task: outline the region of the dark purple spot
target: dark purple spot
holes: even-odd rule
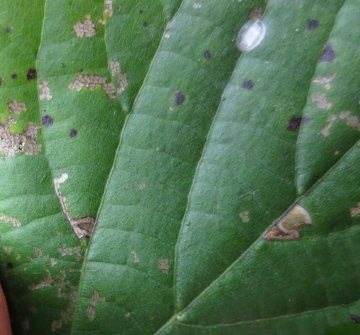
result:
[[[148,22],[146,20],[143,24],[144,27],[147,27],[148,26]]]
[[[329,43],[327,43],[323,49],[322,54],[320,60],[322,62],[332,62],[335,58],[335,53],[333,49],[331,44]]]
[[[6,28],[6,33],[9,33],[7,34],[11,33],[11,28],[9,27]]]
[[[72,139],[73,138],[77,136],[78,131],[75,129],[71,129],[69,135]]]
[[[0,77],[0,86],[1,86],[3,81],[2,77]]]
[[[49,115],[47,114],[43,116],[42,119],[42,124],[45,126],[50,126],[52,125],[54,121],[52,117]]]
[[[294,116],[289,120],[289,126],[288,124],[287,130],[291,131],[295,131],[299,129],[302,121],[302,117],[298,117]]]
[[[254,82],[251,80],[245,80],[244,82],[243,80],[242,87],[249,90],[251,90],[254,86]]]
[[[36,79],[37,75],[37,73],[36,69],[30,68],[27,74],[27,80],[29,80]]]
[[[350,316],[352,321],[357,324],[360,324],[360,316],[356,314],[351,314]]]
[[[8,269],[12,269],[13,268],[13,264],[10,262],[6,264],[6,268]]]
[[[16,79],[17,78],[17,74],[12,74],[11,77],[11,79]]]
[[[143,14],[144,11],[141,9],[139,10],[139,14]]]
[[[210,50],[206,50],[204,53],[204,58],[206,59],[210,59],[211,57],[211,51]]]
[[[183,103],[185,100],[185,96],[180,90],[177,94],[176,92],[175,99],[175,103],[178,105],[184,104]]]
[[[307,26],[309,30],[315,30],[319,25],[319,21],[315,19],[311,19],[307,20]]]

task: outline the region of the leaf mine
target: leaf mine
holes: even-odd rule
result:
[[[95,308],[97,301],[105,302],[105,298],[100,296],[98,290],[94,290],[93,294],[90,299],[90,302],[87,308],[86,313],[87,316],[90,321],[94,319],[95,315]]]
[[[300,205],[297,204],[291,208],[279,221],[263,234],[263,238],[267,240],[289,240],[301,238],[300,237],[299,229],[305,226],[313,224],[309,213]]]

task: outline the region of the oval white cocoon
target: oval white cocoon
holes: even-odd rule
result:
[[[252,50],[260,44],[264,37],[266,32],[266,27],[260,19],[256,18],[257,19],[252,19],[245,23],[242,28],[241,28],[237,38],[237,46],[241,52],[246,52]]]

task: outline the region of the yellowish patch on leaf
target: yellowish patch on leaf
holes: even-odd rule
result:
[[[314,102],[318,108],[325,110],[330,110],[332,106],[332,104],[326,100],[326,94],[323,93],[315,95],[312,99],[312,102]]]
[[[97,301],[105,302],[106,301],[104,297],[100,297],[98,290],[94,290],[93,294],[90,299],[90,302],[87,308],[86,312],[87,316],[90,321],[94,319],[95,315],[95,308]]]
[[[330,77],[316,78],[312,81],[315,83],[317,83],[323,86],[325,88],[323,89],[329,90],[331,87],[330,82],[335,78],[336,74],[334,72]]]
[[[91,16],[86,14],[85,19],[86,20],[76,23],[73,28],[77,36],[81,38],[86,37],[92,37],[96,35],[96,27],[94,23],[90,20]]]
[[[269,240],[289,240],[301,238],[300,237],[299,229],[305,226],[313,224],[309,213],[301,206],[296,204],[274,225],[267,231],[263,234],[263,238]]]

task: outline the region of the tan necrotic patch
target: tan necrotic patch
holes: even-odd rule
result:
[[[309,213],[300,205],[297,204],[291,208],[279,221],[263,234],[263,238],[269,240],[289,240],[301,238],[300,237],[299,229],[305,226],[313,224]]]
[[[202,6],[200,2],[196,2],[193,4],[193,8],[196,9],[200,9]]]
[[[67,173],[62,173],[60,177],[54,179],[54,186],[56,194],[60,202],[63,212],[68,220],[74,232],[78,237],[80,239],[90,237],[96,222],[95,218],[91,217],[85,217],[78,219],[74,219],[70,213],[66,202],[66,198],[62,194],[60,190],[60,185],[65,182],[68,178]]]
[[[315,83],[317,83],[323,86],[325,88],[323,89],[329,90],[331,87],[330,82],[335,78],[336,74],[334,73],[329,77],[316,78],[312,81]]]
[[[94,23],[90,20],[91,16],[86,14],[85,19],[86,20],[76,23],[73,28],[77,36],[81,38],[86,37],[92,37],[96,35],[96,27]]]
[[[61,248],[58,249],[58,250],[62,257],[63,256],[67,256],[76,255],[76,260],[79,260],[83,258],[83,256],[81,252],[81,248],[80,246],[72,247],[67,247],[66,244],[63,244]]]
[[[350,213],[351,217],[353,217],[359,214],[360,212],[360,201],[358,204],[357,202],[357,207],[355,207],[350,209]]]
[[[21,222],[18,219],[8,216],[1,212],[0,215],[0,220],[4,221],[6,223],[10,223],[15,227],[19,227],[21,226]]]
[[[166,274],[167,274],[170,266],[168,260],[168,259],[161,258],[158,262],[158,266],[161,271],[162,272]]]
[[[330,110],[332,106],[332,103],[328,102],[326,99],[326,94],[323,93],[315,95],[312,99],[312,102],[319,108],[325,110]]]
[[[337,115],[334,114],[329,116],[327,119],[327,125],[322,129],[321,134],[326,137],[330,134],[330,129],[333,124],[334,121],[338,118],[347,122],[345,124],[360,131],[360,122],[357,116],[351,115],[351,112],[347,111],[344,111]]]
[[[19,113],[23,112],[27,111],[26,106],[24,102],[19,102],[15,100],[13,100],[7,103],[7,107],[9,108],[9,113],[16,114],[21,114]]]
[[[42,93],[39,95],[39,99],[42,100],[46,100],[48,101],[52,99],[52,97],[49,86],[48,85],[48,81],[46,80],[42,80],[42,81],[38,86]]]
[[[250,220],[249,216],[249,212],[247,211],[245,211],[241,213],[240,212],[239,216],[243,222],[248,222]]]
[[[107,94],[109,98],[114,99],[116,96],[116,89],[113,83],[107,83],[107,78],[96,75],[93,75],[85,74],[83,75],[78,75],[73,82],[69,83],[68,87],[77,91],[79,91],[84,87],[91,89],[89,90],[94,90],[98,84],[99,85],[100,85],[105,93]]]
[[[105,298],[100,296],[98,290],[94,290],[93,294],[90,299],[90,302],[87,308],[86,312],[87,316],[90,321],[94,319],[95,315],[95,308],[96,304],[98,301],[105,302]]]
[[[117,93],[119,94],[123,92],[128,85],[128,83],[126,75],[121,73],[120,63],[116,61],[112,62],[110,62],[110,68],[111,74],[115,79],[115,80],[119,87],[117,89]]]

